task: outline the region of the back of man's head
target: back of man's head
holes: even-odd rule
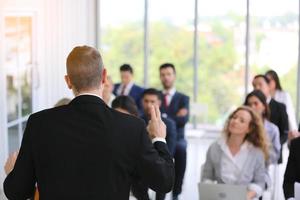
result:
[[[101,75],[103,67],[103,62],[100,54],[95,48],[87,46],[76,46],[70,53],[67,58],[67,74],[69,78],[72,85],[72,88],[75,93],[79,93],[83,91],[88,91],[98,89],[100,88],[101,80]]]

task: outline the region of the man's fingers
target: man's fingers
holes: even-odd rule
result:
[[[155,107],[153,106],[151,106],[150,115],[151,113],[151,120],[156,120],[157,119]]]
[[[157,119],[159,119],[160,121],[161,117],[161,113],[159,107],[160,106],[155,106],[155,111]]]

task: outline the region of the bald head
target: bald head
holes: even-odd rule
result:
[[[94,48],[87,46],[76,46],[70,53],[67,58],[67,73],[70,83],[71,87],[75,93],[79,93],[85,91],[96,90],[100,88],[103,65],[102,59],[100,53]]]

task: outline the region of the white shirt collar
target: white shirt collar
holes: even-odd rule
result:
[[[227,142],[225,137],[224,136],[222,137],[218,140],[218,143],[223,151],[226,152],[228,148]],[[245,150],[251,148],[252,144],[247,141],[245,141],[242,145],[240,149],[240,152]]]
[[[86,95],[94,96],[99,98],[102,99],[102,97],[98,95],[91,93],[81,93],[79,94],[75,97]]]
[[[267,97],[267,103],[269,104],[272,98],[273,97]]]
[[[170,96],[174,96],[174,95],[176,92],[176,88],[174,87],[172,88],[168,91],[164,89],[163,91],[163,95],[164,94],[168,93]]]
[[[124,91],[124,95],[129,95],[130,91],[134,84],[134,82],[132,81],[130,82],[126,85],[126,87]],[[117,91],[117,94],[120,95],[121,95],[122,90],[124,86],[124,85],[125,84],[121,83]]]

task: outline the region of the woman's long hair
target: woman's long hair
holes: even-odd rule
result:
[[[230,121],[237,112],[243,110],[243,111],[247,111],[251,116],[251,120],[249,124],[249,128],[250,130],[245,137],[244,140],[247,141],[252,144],[256,147],[262,150],[264,157],[266,161],[269,160],[269,148],[267,140],[264,126],[261,118],[252,108],[245,106],[241,106],[236,109],[228,118],[225,125],[224,129],[224,133],[227,140],[228,140],[231,134],[229,130],[229,125]]]
[[[280,85],[280,80],[278,74],[275,72],[277,71],[271,70],[268,71],[264,74],[267,76],[271,76],[272,78],[275,82],[275,87],[276,89],[281,91],[283,90],[281,84]]]
[[[255,90],[253,91],[247,95],[244,103],[245,106],[249,106],[249,99],[254,96],[254,97],[258,98],[259,101],[264,105],[265,109],[265,110],[262,117],[269,120],[270,118],[271,112],[265,96],[260,90]]]

